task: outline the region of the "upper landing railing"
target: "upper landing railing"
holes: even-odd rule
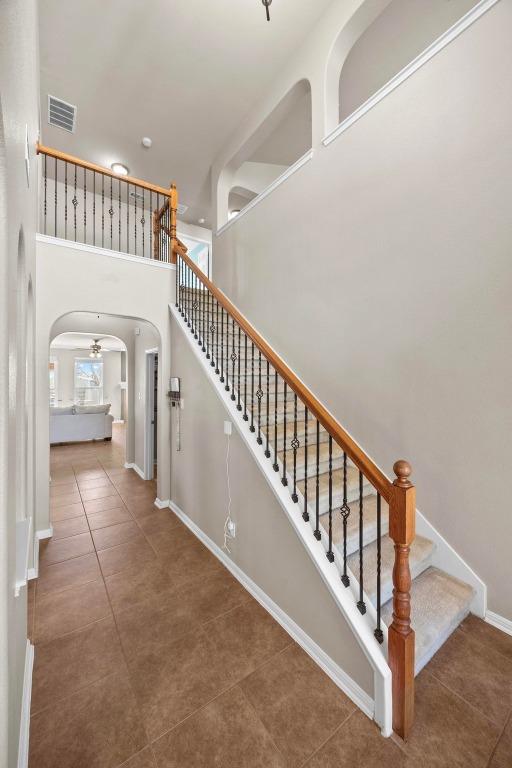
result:
[[[176,247],[185,248],[176,236],[176,222],[178,203],[178,193],[175,185],[171,184],[169,189],[129,176],[121,176],[108,169],[54,149],[37,144],[37,152],[42,159],[41,178],[39,231],[44,234],[85,244],[174,264]]]

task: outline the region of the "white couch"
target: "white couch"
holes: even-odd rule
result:
[[[96,440],[112,440],[112,425],[114,418],[108,412],[110,404],[103,406],[72,406],[65,408],[50,408],[50,444]],[[101,412],[90,412],[92,411],[103,411]]]

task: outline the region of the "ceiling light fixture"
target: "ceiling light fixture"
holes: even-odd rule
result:
[[[149,137],[143,137],[141,142],[144,147],[148,149],[151,148],[152,144],[152,139]]]
[[[270,21],[270,17],[269,6],[271,5],[272,1],[273,0],[262,0],[262,4],[264,5],[266,9],[266,13],[267,21]]]
[[[198,223],[201,225],[203,225],[205,222],[205,218],[202,217],[198,219]]]
[[[129,169],[124,165],[120,163],[116,162],[112,163],[111,167],[112,171],[118,175],[123,176],[127,176],[129,172]]]
[[[102,349],[98,342],[99,342],[99,339],[94,339],[90,349],[89,357],[93,359],[102,359],[101,350]]]

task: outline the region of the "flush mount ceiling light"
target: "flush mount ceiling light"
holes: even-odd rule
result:
[[[118,175],[123,176],[127,176],[129,172],[129,170],[125,165],[115,162],[117,163],[112,163],[111,167],[112,171]]]
[[[264,5],[266,9],[266,13],[267,21],[270,21],[270,17],[269,6],[271,5],[272,1],[273,0],[262,0],[262,4]]]

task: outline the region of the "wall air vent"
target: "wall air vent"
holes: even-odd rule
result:
[[[54,97],[55,96],[48,95],[48,121],[50,125],[53,125],[63,129],[69,132],[74,132],[76,127],[76,117],[77,107]]]
[[[188,209],[189,206],[179,203],[177,207],[177,212],[179,215],[183,215]]]

